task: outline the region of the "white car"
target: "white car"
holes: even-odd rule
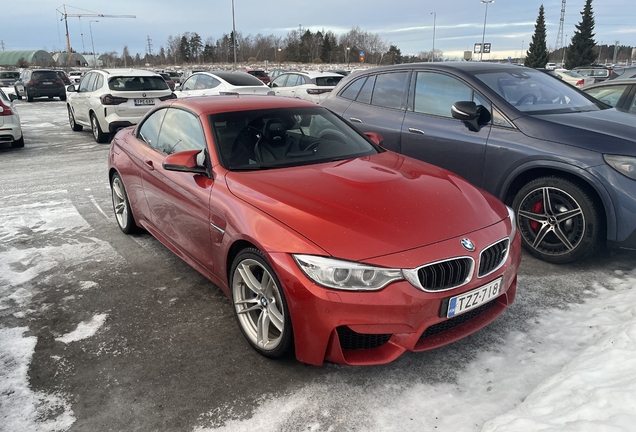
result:
[[[581,87],[592,84],[596,81],[593,77],[587,77],[580,74],[574,71],[569,70],[565,69],[555,69],[555,72],[561,77],[563,81],[567,82],[567,83],[576,87]]]
[[[11,143],[12,148],[24,147],[24,140],[21,127],[19,114],[15,109],[13,105],[14,94],[11,94],[12,98],[8,97],[0,88],[0,143]]]
[[[71,84],[79,84],[84,73],[83,71],[69,71],[68,74]]]
[[[201,96],[239,94],[273,95],[273,92],[262,81],[253,76],[243,72],[221,71],[211,71],[209,72],[195,72],[186,79],[175,93],[178,98]]]
[[[312,102],[319,103],[326,98],[331,91],[340,81],[344,76],[338,73],[324,72],[298,72],[297,71],[284,73],[275,78],[269,85],[274,91],[276,96],[290,97],[307,100]]]
[[[101,143],[108,142],[109,136],[122,128],[136,124],[152,107],[165,100],[172,99],[176,97],[160,74],[144,70],[126,69],[102,69],[89,71],[83,76],[77,89],[72,85],[67,88],[68,94],[67,106],[70,126],[73,131],[80,131],[85,127],[90,127],[96,142]]]

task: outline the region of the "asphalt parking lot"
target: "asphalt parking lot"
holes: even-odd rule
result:
[[[114,221],[107,177],[108,144],[96,144],[89,131],[72,132],[68,124],[65,102],[41,99],[33,103],[17,101],[25,137],[24,149],[0,148],[0,329],[22,329],[18,339],[35,343],[26,373],[29,388],[20,402],[10,399],[12,393],[2,394],[16,416],[30,416],[48,427],[39,430],[104,431],[188,431],[224,426],[229,421],[258,420],[260,406],[269,400],[301,396],[309,401],[280,428],[284,430],[374,430],[372,411],[402,389],[443,383],[462,386],[458,379],[466,365],[487,349],[501,345],[511,332],[525,332],[542,309],[562,310],[593,295],[590,286],[609,277],[618,270],[631,271],[636,263],[635,252],[607,251],[592,260],[567,266],[554,266],[524,255],[516,303],[490,326],[461,341],[430,352],[404,355],[388,366],[356,368],[327,364],[322,367],[305,366],[291,358],[277,362],[265,359],[252,350],[242,336],[234,318],[231,304],[221,291],[147,234],[125,236]],[[469,429],[481,430],[477,420],[467,422]],[[22,411],[27,403],[35,413]],[[362,408],[357,398],[370,403]],[[461,425],[462,412],[454,413]]]

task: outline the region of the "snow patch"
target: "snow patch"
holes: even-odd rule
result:
[[[105,322],[108,317],[108,314],[99,314],[94,316],[88,321],[84,321],[79,324],[75,330],[63,336],[56,338],[56,340],[67,344],[73,342],[85,339],[91,337],[103,326]]]

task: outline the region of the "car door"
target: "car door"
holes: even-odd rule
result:
[[[174,93],[179,97],[188,97],[192,96],[192,92],[193,92],[196,85],[196,82],[199,76],[196,74],[191,76],[180,86],[179,90]]]
[[[456,77],[442,73],[431,71],[416,71],[412,81],[412,98],[405,116],[401,132],[401,153],[447,169],[458,174],[475,185],[482,185],[486,147],[491,128],[491,124],[484,125],[477,131],[470,130],[464,122],[452,118],[451,108],[454,103],[460,101],[474,101],[478,105],[482,105],[491,112],[490,102],[474,91],[474,89]]]
[[[98,74],[95,72],[91,72],[84,76],[81,81],[77,93],[72,94],[71,105],[73,109],[73,113],[77,122],[87,125],[90,124],[89,111],[89,101],[90,93],[93,89]]]
[[[390,150],[400,152],[400,145],[402,124],[404,119],[410,71],[396,71],[394,72],[369,75],[360,86],[360,89],[355,96],[355,100],[347,107],[342,116],[363,132],[377,132],[381,134],[383,139],[382,146]],[[344,91],[343,95],[353,93],[353,91],[347,93],[351,86]],[[358,87],[358,82],[354,82],[354,89]]]
[[[291,80],[290,82],[296,83],[297,79],[295,74],[282,74],[272,81],[271,87],[274,91],[276,96],[293,97],[293,90],[288,87],[287,81]]]
[[[167,108],[157,140],[144,156],[143,187],[148,205],[150,222],[159,234],[192,259],[209,269],[213,268],[212,251],[213,247],[210,229],[210,197],[213,181],[204,175],[185,172],[165,170],[162,165],[164,158],[170,154],[187,150],[206,150],[206,142],[202,126],[198,117],[190,112],[176,108]]]
[[[224,87],[221,82],[217,79],[206,74],[199,74],[196,84],[194,88],[190,93],[191,96],[200,96],[215,95],[219,95],[219,92],[224,90]]]

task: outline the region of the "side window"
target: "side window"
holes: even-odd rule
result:
[[[473,93],[471,88],[457,79],[440,73],[424,72],[417,72],[414,105],[414,112],[452,118],[451,112],[451,108],[454,103],[458,101],[469,101],[473,100]],[[474,101],[479,104],[479,100]]]
[[[161,126],[167,110],[166,109],[162,109],[155,112],[145,120],[143,124],[139,127],[137,135],[138,139],[143,141],[153,148],[157,148],[158,142],[158,137]]]
[[[172,108],[167,110],[159,135],[157,149],[166,154],[170,154],[187,150],[206,149],[206,143],[202,127],[198,117],[186,111]]]
[[[288,78],[286,85],[287,87],[291,87],[300,85],[304,84],[304,80],[302,76],[295,74],[290,74]]]
[[[403,72],[387,73],[377,75],[371,103],[373,105],[389,108],[398,109],[402,110],[408,85],[409,72]]]
[[[602,102],[612,106],[616,106],[620,98],[628,87],[627,85],[614,85],[610,86],[592,89],[588,90],[587,93]]]
[[[184,84],[181,86],[181,90],[194,90],[196,82],[196,81],[198,77],[197,75],[193,76],[192,76],[186,80]]]
[[[96,74],[97,76],[97,78],[94,85],[93,90],[97,90],[103,87],[104,81],[104,79],[102,75],[100,74]]]
[[[343,98],[351,100],[355,100],[367,77],[363,77],[353,81],[340,95]]]
[[[216,87],[220,85],[220,81],[210,76],[201,74],[202,75],[199,75],[194,89],[196,90],[207,89],[211,89]]]
[[[374,85],[376,80],[376,75],[369,77],[362,88],[356,100],[358,102],[368,104],[370,103]]]
[[[629,107],[628,111],[631,113],[636,113],[636,96],[634,96],[632,100],[631,106]]]
[[[94,81],[95,73],[87,73],[82,79],[80,83],[79,90],[79,92],[87,92],[91,90],[92,88],[92,84]]]
[[[514,126],[496,109],[492,109],[491,111],[492,115],[492,122],[494,126],[496,126],[508,128],[514,128]]]
[[[288,76],[286,75],[281,75],[272,81],[272,83],[271,87],[285,87],[285,81],[286,81]]]

